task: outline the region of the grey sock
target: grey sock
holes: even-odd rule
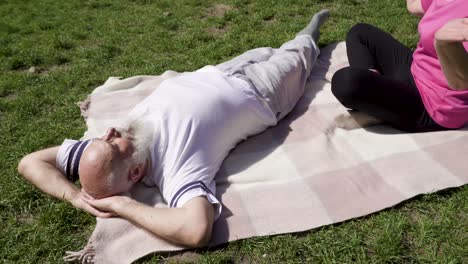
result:
[[[318,42],[320,35],[320,31],[319,33],[320,28],[325,22],[328,19],[329,15],[329,10],[325,9],[315,14],[309,23],[303,30],[298,33],[297,32],[297,36],[302,35],[310,35],[316,41],[314,42]]]

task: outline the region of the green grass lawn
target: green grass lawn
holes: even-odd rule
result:
[[[61,143],[64,138],[79,138],[86,129],[75,104],[110,76],[157,75],[168,69],[179,71],[190,71],[205,65],[219,63],[252,48],[263,46],[278,46],[295,35],[308,21],[314,13],[324,8],[330,8],[332,16],[322,31],[321,46],[344,40],[346,31],[357,22],[371,23],[391,33],[404,44],[414,47],[417,42],[417,18],[410,16],[403,0],[238,0],[219,2],[204,0],[102,0],[10,0],[0,0],[0,260],[4,263],[61,263],[65,250],[79,250],[84,246],[96,222],[93,217],[73,208],[66,203],[50,198],[34,188],[16,173],[17,164],[23,155],[36,150]],[[302,233],[242,240],[214,249],[190,251],[181,256],[153,255],[142,259],[138,263],[152,263],[158,260],[209,263],[383,263],[468,263],[468,186],[419,197],[394,208],[362,218]]]

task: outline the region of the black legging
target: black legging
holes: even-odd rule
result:
[[[366,24],[356,24],[348,33],[346,38],[347,52],[350,66],[337,71],[332,79],[332,91],[336,98],[347,108],[361,111],[378,118],[401,130],[409,132],[415,132],[441,130],[445,129],[434,122],[426,111],[410,70],[413,52],[387,33],[373,26]],[[376,69],[380,74],[371,71],[368,69]]]

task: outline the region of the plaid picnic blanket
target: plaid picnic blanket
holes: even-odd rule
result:
[[[334,127],[335,117],[349,114],[332,95],[329,82],[334,72],[347,65],[346,47],[343,42],[323,48],[303,97],[292,112],[276,126],[239,144],[228,156],[216,177],[218,197],[225,207],[220,218],[215,224],[211,246],[244,238],[302,231],[366,215],[392,206],[417,195],[466,184],[468,180],[468,163],[464,160],[468,151],[468,128],[453,131],[407,134],[383,125],[348,130]],[[179,246],[171,244],[120,218],[99,219],[87,246],[81,251],[68,253],[66,260],[79,260],[96,263],[129,263],[149,253],[180,250]],[[115,104],[119,107],[130,109],[133,104],[151,92],[151,87],[138,86],[141,81],[151,77],[160,80],[177,75],[174,71],[158,76],[135,77],[125,80],[111,79],[95,91],[95,98],[91,97],[91,103],[101,100],[114,100],[112,96],[99,99],[100,93],[129,93],[127,105]],[[157,190],[140,184],[132,191],[136,199],[158,206],[166,206]],[[98,118],[90,111],[87,121],[89,129],[84,137],[90,137],[108,124],[113,122],[111,115]],[[103,110],[98,108],[100,114]]]

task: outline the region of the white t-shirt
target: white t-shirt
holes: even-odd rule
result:
[[[209,202],[218,206],[214,217],[218,218],[221,212],[221,204],[215,196],[216,188],[214,177],[229,152],[236,144],[250,136],[263,131],[268,127],[276,124],[277,119],[264,100],[258,97],[248,82],[229,75],[212,66],[207,66],[197,71],[166,80],[150,95],[138,104],[129,114],[133,118],[143,119],[154,127],[155,134],[154,146],[151,151],[152,170],[145,180],[157,185],[164,198],[170,207],[180,207],[189,200],[198,196],[206,196]]]
[[[227,74],[212,66],[207,66],[199,70],[170,79],[161,83],[157,90],[136,106],[130,114],[136,116],[145,116],[145,120],[153,123],[156,129],[155,145],[151,154],[153,167],[151,178],[160,190],[170,207],[179,207],[192,198],[203,195],[212,203],[219,204],[216,217],[221,213],[221,206],[215,195],[216,188],[214,177],[229,152],[236,144],[250,136],[261,132],[270,126],[275,125],[277,121],[275,116],[264,100],[258,97],[247,82]]]

